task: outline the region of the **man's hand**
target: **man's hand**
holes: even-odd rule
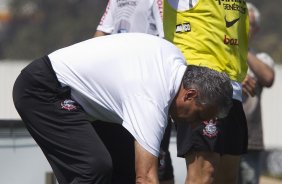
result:
[[[158,167],[157,163],[158,161],[157,157],[153,155],[146,150],[136,141],[135,142],[135,161],[136,179],[136,183],[139,184],[159,184],[157,172],[157,167]]]
[[[254,95],[255,97],[255,89],[257,81],[253,78],[251,76],[247,75],[242,83],[242,88],[243,92],[246,96],[250,96],[249,95],[253,97]]]

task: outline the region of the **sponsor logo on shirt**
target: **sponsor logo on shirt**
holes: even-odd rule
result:
[[[229,22],[226,18],[226,16],[224,17],[226,24],[227,29],[228,28],[232,26],[238,21],[239,21],[240,17],[232,20],[230,21]]]
[[[220,6],[223,1],[223,3],[226,2],[231,3],[229,2],[234,3],[246,4],[246,0],[214,0],[219,2],[218,3]]]
[[[247,12],[246,0],[215,0],[216,3],[217,1],[218,6],[222,6],[222,7],[225,11],[224,21],[226,28],[234,29],[232,30],[235,31],[236,34],[238,32],[237,27],[233,26],[236,25],[240,20],[242,15],[242,19],[243,18],[246,16],[241,14],[246,14]],[[224,45],[237,46],[239,45],[239,42],[238,38],[234,38],[229,36],[225,34],[223,40]]]
[[[135,6],[133,7],[137,6],[137,4],[136,0],[135,1],[133,0],[134,1],[121,0],[117,0],[117,4],[119,5],[116,5],[120,8],[127,6]]]
[[[238,39],[228,37],[226,34],[224,37],[224,44],[229,45],[233,45],[231,46],[235,45],[233,46],[238,45],[239,45],[239,43]]]
[[[176,25],[176,31],[174,32],[178,33],[189,32],[191,31],[191,27],[189,22],[185,23],[184,23]]]
[[[225,10],[235,11],[239,11],[240,13],[245,14],[247,12],[246,1],[247,0],[214,0],[218,2],[218,5],[223,6]]]

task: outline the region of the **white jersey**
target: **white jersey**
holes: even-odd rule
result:
[[[186,62],[181,52],[174,45],[167,41],[158,37],[147,34],[137,33],[128,33],[126,34],[118,34],[94,38],[59,50],[48,55],[58,79],[64,85],[71,86],[72,92],[72,98],[80,104],[91,117],[108,122],[115,122],[123,125],[145,149],[156,156],[158,156],[160,144],[167,122],[169,107],[180,86],[183,75],[186,69]]]
[[[164,36],[162,22],[162,0],[109,0],[109,1],[104,14],[101,19],[100,23],[97,28],[97,30],[110,34],[118,33],[133,32],[138,32],[150,34],[155,35],[162,37]]]

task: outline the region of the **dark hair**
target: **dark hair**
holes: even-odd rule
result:
[[[215,104],[219,106],[220,111],[218,116],[221,118],[226,117],[232,105],[232,98],[233,90],[230,79],[224,72],[219,72],[209,68],[200,66],[188,65],[183,78],[183,85],[185,89],[193,88],[197,90],[199,94],[196,102],[205,105],[213,105]]]

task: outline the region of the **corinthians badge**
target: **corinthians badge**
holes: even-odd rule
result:
[[[77,108],[75,104],[75,101],[68,99],[64,100],[62,103],[61,101],[61,105],[62,109],[69,110],[67,111],[75,110]]]
[[[216,124],[219,123],[215,120],[210,120],[208,121],[203,121],[204,125],[205,123],[205,128],[203,130],[203,135],[204,135],[210,138],[216,137],[218,133],[218,130]]]

